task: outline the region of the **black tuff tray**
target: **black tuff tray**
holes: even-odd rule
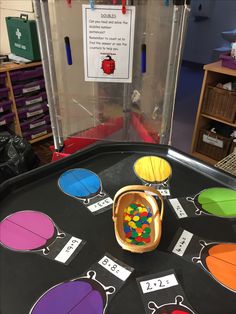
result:
[[[118,314],[127,313],[143,314],[144,310],[140,293],[135,278],[171,269],[175,269],[178,278],[192,307],[200,314],[234,314],[236,307],[236,295],[217,283],[198,267],[167,251],[167,249],[179,226],[203,238],[217,241],[236,242],[235,229],[235,221],[213,217],[205,217],[177,220],[165,200],[165,209],[163,227],[163,232],[160,244],[155,251],[143,254],[135,254],[122,250],[115,239],[113,223],[110,210],[98,215],[93,215],[78,201],[62,193],[58,187],[58,177],[67,169],[80,167],[89,169],[97,173],[105,173],[104,189],[112,198],[118,189],[125,185],[141,183],[134,173],[131,165],[127,161],[140,156],[153,154],[165,158],[171,164],[173,172],[170,185],[172,197],[178,197],[197,194],[201,189],[216,186],[226,186],[236,189],[235,178],[224,173],[170,147],[150,144],[132,143],[116,143],[112,144],[99,144],[70,156],[57,162],[42,167],[7,181],[0,188],[0,220],[13,212],[27,209],[41,211],[49,215],[60,228],[75,236],[87,240],[86,244],[80,252],[68,266],[52,261],[32,253],[17,253],[0,247],[0,314],[27,314],[35,302],[46,290],[60,282],[77,277],[85,271],[106,252],[136,269],[124,286],[114,298],[108,308],[107,313]],[[115,171],[109,168],[115,166]]]

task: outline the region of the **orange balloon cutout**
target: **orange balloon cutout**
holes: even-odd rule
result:
[[[199,241],[202,246],[199,258],[193,258],[193,262],[201,263],[205,270],[211,274],[213,278],[226,288],[236,293],[236,244],[228,243],[211,243],[207,244],[203,241]]]

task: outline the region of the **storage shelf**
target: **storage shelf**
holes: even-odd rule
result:
[[[12,106],[11,111],[15,114],[13,124],[13,129],[12,131],[17,135],[21,137],[23,136],[20,122],[18,114],[18,109],[16,105],[15,97],[13,89],[11,77],[10,72],[14,70],[22,70],[27,68],[31,68],[39,66],[43,65],[42,64],[41,62],[30,62],[32,63],[23,64],[9,63],[1,64],[0,67],[0,73],[6,73],[6,79],[5,83],[7,88],[9,88],[8,97],[8,99],[12,102]],[[42,136],[40,136],[29,141],[31,144],[43,140],[52,136],[52,133],[49,133]]]
[[[213,62],[215,63],[208,64],[204,66],[204,70],[205,70],[218,73],[231,76],[236,76],[236,70],[225,67],[224,68],[221,64],[221,61],[216,61],[218,62]]]
[[[43,140],[52,136],[52,133],[48,133],[48,134],[41,136],[29,141],[31,144],[35,143],[39,141]]]
[[[216,121],[228,126],[231,126],[232,128],[236,128],[236,122],[233,123],[225,121],[221,118],[217,118],[207,114],[202,113],[204,101],[207,93],[207,87],[212,86],[215,82],[219,81],[219,82],[223,79],[232,79],[228,76],[236,77],[236,70],[230,69],[231,68],[222,67],[221,62],[222,61],[218,61],[204,66],[205,71],[202,86],[198,109],[195,124],[192,142],[191,154],[197,158],[209,164],[214,165],[220,161],[216,160],[196,151],[198,150],[199,137],[201,133],[200,131],[206,128],[209,124],[209,120]],[[226,151],[223,153],[227,153]]]
[[[0,73],[2,72],[6,72],[10,71],[23,69],[31,67],[34,67],[42,65],[42,63],[40,62],[33,62],[24,64],[9,63],[5,64],[1,64],[0,69]]]
[[[228,125],[236,128],[236,123],[231,123],[221,119],[205,114],[201,113],[201,116],[205,117],[205,118],[220,122],[224,124],[227,124]]]
[[[218,163],[218,161],[207,156],[198,152],[193,152],[191,153],[192,155],[193,156],[211,165],[216,165],[214,164]]]

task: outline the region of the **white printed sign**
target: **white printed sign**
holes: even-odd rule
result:
[[[178,283],[174,274],[170,274],[170,275],[165,276],[148,280],[142,281],[140,283],[142,290],[144,294],[172,287],[173,286],[177,286],[178,284]]]
[[[174,253],[180,256],[183,256],[193,236],[193,234],[185,230],[184,230],[181,235],[178,241],[172,251]]]
[[[32,124],[30,124],[29,128],[30,126],[30,129],[40,126],[47,124],[46,123],[46,121],[40,121],[40,122]]]
[[[113,202],[113,200],[109,197],[106,198],[98,202],[88,206],[87,207],[91,212],[95,212],[105,207],[107,207],[107,206],[112,204]]]
[[[35,111],[31,112],[27,112],[27,117],[29,117],[37,115],[43,113],[43,109],[42,109]]]
[[[169,189],[160,189],[158,190],[162,196],[170,196],[170,192]]]
[[[188,217],[185,211],[177,198],[173,198],[175,199],[169,199],[169,201],[172,206],[172,207],[176,213],[178,217],[178,218],[182,219],[180,218],[184,218]]]
[[[22,92],[25,93],[32,92],[33,91],[40,90],[40,85],[38,85],[31,87],[27,88],[23,88]]]
[[[71,238],[66,244],[60,252],[55,258],[56,261],[64,263],[70,258],[74,251],[75,251],[82,241],[81,239],[75,237],[71,237]]]
[[[104,256],[98,263],[107,270],[114,275],[123,281],[124,281],[130,276],[131,272],[129,270],[114,262],[113,260],[106,256]]]
[[[204,134],[203,137],[203,142],[207,143],[220,148],[223,148],[223,141],[216,138],[214,138]]]
[[[42,97],[43,96],[30,100],[26,101],[25,104],[25,105],[29,105],[40,102],[43,100]]]
[[[125,82],[132,83],[133,54],[134,40],[135,16],[135,6],[126,6],[126,14],[122,14],[122,6],[116,5],[96,5],[94,10],[91,9],[90,5],[82,5],[83,21],[83,32],[84,54],[84,63],[85,81],[112,82]]]

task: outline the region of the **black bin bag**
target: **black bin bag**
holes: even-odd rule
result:
[[[24,139],[18,136],[0,136],[0,183],[1,183],[10,178],[30,170],[38,166],[39,164],[39,159],[35,154],[30,144]]]

